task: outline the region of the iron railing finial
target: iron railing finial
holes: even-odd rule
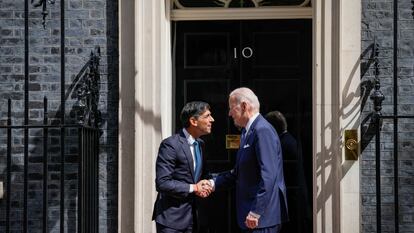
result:
[[[88,69],[86,73],[82,75],[82,78],[79,82],[76,93],[77,98],[78,120],[79,125],[88,125],[92,127],[98,127],[102,121],[101,113],[98,109],[99,101],[99,92],[100,78],[99,65],[101,53],[100,52],[100,48],[96,47],[92,52],[91,50],[90,58],[87,64]]]
[[[46,26],[46,18],[48,14],[47,5],[47,3],[51,4],[55,4],[56,1],[54,0],[31,0],[31,3],[33,7],[38,7],[42,6],[42,13],[41,13],[43,17],[42,18],[42,23],[44,29]]]
[[[374,38],[373,47],[373,56],[372,58],[374,62],[374,77],[375,75],[374,82],[374,90],[370,97],[374,104],[373,116],[373,120],[376,120],[376,118],[381,116],[382,104],[383,100],[384,101],[385,97],[380,89],[381,85],[380,86],[379,74],[380,76],[379,65],[379,58],[378,60],[379,52],[379,46],[376,40],[376,38]]]

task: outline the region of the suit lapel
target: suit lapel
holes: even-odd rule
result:
[[[246,134],[244,142],[245,145],[249,143],[248,142],[252,136],[253,135],[255,134],[255,130],[256,126],[258,123],[258,122],[262,120],[262,116],[259,114],[256,118],[252,123],[247,133]]]
[[[244,148],[246,145],[253,146],[248,143],[250,139],[251,136],[252,138],[255,133],[255,127],[260,119],[261,121],[262,116],[259,114],[255,120],[254,120],[246,134],[242,144],[241,145],[237,154],[236,163],[238,163],[241,157],[244,155],[243,150],[246,148]]]
[[[187,160],[187,161],[189,168],[190,171],[193,178],[193,180],[195,180],[194,167],[192,155],[190,149],[190,147],[186,138],[185,137],[184,133],[181,130],[180,136],[180,140],[182,149]]]

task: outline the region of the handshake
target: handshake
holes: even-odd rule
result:
[[[207,180],[203,179],[205,180],[200,180],[197,184],[193,184],[193,190],[196,195],[200,197],[205,198],[209,196],[213,191],[213,189],[212,185],[209,180]]]

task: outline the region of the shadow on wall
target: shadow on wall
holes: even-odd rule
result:
[[[375,76],[379,75],[378,64],[379,47],[375,40],[372,44],[366,48],[364,52],[361,56],[361,60],[366,59],[361,64],[361,110],[363,110],[367,104],[368,97],[372,98],[371,93],[373,91],[375,84],[375,78],[365,78],[367,73],[372,65],[376,66],[374,72]],[[367,146],[373,139],[375,135],[376,131],[376,127],[373,117],[374,110],[364,116],[361,121],[361,154]],[[366,54],[370,54],[368,58],[364,58],[368,55]],[[382,121],[380,121],[380,128],[382,125]]]
[[[316,212],[321,215],[322,222],[321,225],[321,232],[327,232],[325,221],[330,216],[337,216],[330,214],[337,212],[340,208],[339,204],[340,194],[334,190],[339,190],[340,180],[347,174],[353,163],[352,161],[342,161],[341,152],[342,146],[338,145],[341,141],[340,129],[339,119],[325,120],[325,113],[322,111],[321,116],[322,127],[321,132],[338,132],[339,134],[332,134],[330,139],[325,137],[328,134],[322,133],[321,138],[322,142],[328,141],[332,142],[331,146],[323,148],[321,152],[316,154],[316,177],[320,177],[321,188],[316,185],[317,190],[314,191],[317,193],[316,201],[318,208]],[[339,116],[349,117],[352,116],[359,117],[359,106],[363,109],[374,86],[374,80],[369,79],[361,81],[359,89],[355,91],[350,90],[352,80],[355,75],[357,70],[361,65],[361,77],[364,77],[365,74],[373,64],[375,58],[374,43],[364,50],[355,64],[345,84],[341,99],[343,103],[340,110]],[[367,127],[365,125],[371,118],[371,113],[363,118],[361,123],[358,119],[352,120],[349,122],[355,122],[354,125],[348,125],[343,127],[350,128],[357,128],[361,125],[361,153],[375,135],[374,126],[374,122],[369,122]],[[340,228],[340,218],[332,220],[334,226]],[[326,210],[326,203],[334,203],[329,211]],[[349,108],[353,100],[359,97],[359,101],[353,106]],[[337,86],[332,86],[332,92],[339,91]],[[332,112],[330,116],[337,116],[338,112]],[[322,94],[322,101],[326,99]],[[339,148],[338,152],[333,148]]]

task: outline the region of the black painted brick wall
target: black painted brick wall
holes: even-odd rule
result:
[[[99,184],[99,227],[101,233],[117,231],[117,146],[118,124],[118,52],[117,48],[118,38],[117,1],[107,0],[65,0],[65,52],[66,56],[65,67],[66,92],[77,74],[88,60],[91,51],[98,45],[101,49],[102,56],[100,64],[101,77],[99,110],[102,112],[103,122],[102,126],[103,134],[100,139]],[[29,7],[29,116],[31,125],[41,123],[43,118],[43,97],[48,97],[49,119],[58,118],[58,111],[60,104],[60,5],[61,1],[57,0],[54,5],[48,4],[48,14],[45,29],[42,24],[41,8]],[[24,0],[0,0],[0,123],[4,126],[7,113],[7,99],[12,98],[12,110],[13,124],[23,124],[24,116]],[[41,232],[42,176],[42,132],[38,130],[30,130],[29,164],[29,232]],[[67,232],[75,232],[77,181],[76,149],[73,145],[77,141],[75,133],[68,131],[66,139],[66,158],[65,177],[68,181],[65,187],[66,196],[65,201],[67,208],[65,228]],[[58,232],[60,223],[59,218],[59,158],[59,132],[51,130],[49,138],[49,206],[49,229],[53,232]],[[13,130],[13,172],[12,183],[13,197],[12,228],[17,231],[21,229],[23,178],[23,130]],[[0,179],[5,180],[6,162],[5,152],[6,131],[0,129]],[[76,99],[69,97],[65,106],[67,123],[73,122],[73,111]],[[0,200],[0,232],[4,232],[5,216],[5,202]]]
[[[394,48],[393,35],[393,23],[394,17],[393,8],[394,0],[362,0],[362,26],[361,30],[362,40],[362,51],[366,51],[376,38],[379,45],[379,57],[381,90],[385,96],[382,113],[386,115],[393,115],[394,108],[393,99],[394,66],[393,55],[396,51],[398,55],[398,106],[398,115],[414,115],[414,36],[413,3],[409,0],[400,0],[398,11],[398,48]],[[399,220],[400,232],[414,232],[414,119],[400,119],[398,126],[398,149],[399,169],[398,173],[399,187]],[[361,179],[361,232],[367,233],[376,232],[376,197],[375,174],[375,137],[369,132],[365,131],[369,125],[369,114],[373,108],[369,96],[367,101],[362,103],[363,113],[362,136]],[[393,120],[384,120],[381,133],[381,168],[382,232],[394,232],[394,149]],[[369,95],[371,88],[370,82],[374,77],[374,70],[373,65],[367,66],[371,51],[362,58],[361,75],[361,93],[363,97]]]

